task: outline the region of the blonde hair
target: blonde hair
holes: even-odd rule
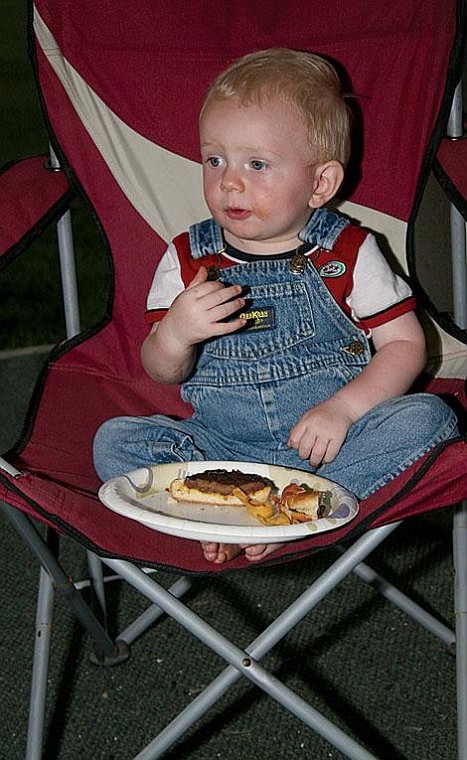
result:
[[[272,97],[296,105],[304,120],[311,149],[310,162],[315,165],[330,160],[338,160],[345,166],[349,160],[351,115],[336,71],[330,63],[316,54],[284,48],[274,48],[248,54],[237,60],[214,80],[205,97],[200,118],[211,102],[237,98],[244,105],[256,104],[262,106]]]

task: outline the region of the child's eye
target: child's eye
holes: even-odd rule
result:
[[[210,166],[214,168],[219,168],[222,164],[222,159],[218,156],[210,156],[206,159],[206,163]]]
[[[265,161],[257,159],[255,159],[250,161],[250,166],[252,169],[256,171],[260,171],[266,169],[268,165]]]

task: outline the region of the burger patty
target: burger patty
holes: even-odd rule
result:
[[[217,493],[225,495],[230,495],[234,488],[239,488],[248,495],[268,486],[275,490],[275,484],[266,478],[241,472],[237,470],[229,471],[222,469],[217,469],[186,476],[183,483],[189,488],[196,489],[205,493]]]

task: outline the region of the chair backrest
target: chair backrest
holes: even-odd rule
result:
[[[407,233],[448,116],[450,101],[459,76],[463,31],[463,0],[397,0],[390,4],[382,0],[360,0],[345,7],[335,0],[320,4],[241,0],[233,5],[206,0],[196,3],[180,0],[165,4],[151,1],[92,0],[31,0],[31,49],[53,146],[74,186],[89,199],[107,241],[113,265],[113,284],[107,322],[57,348],[50,360],[43,392],[41,381],[26,428],[15,452],[19,467],[41,461],[41,470],[59,481],[95,492],[98,482],[92,466],[90,442],[100,422],[118,414],[164,413],[186,415],[190,408],[181,401],[177,388],[157,387],[142,371],[138,350],[147,330],[144,315],[147,295],[155,268],[170,239],[193,222],[209,215],[203,200],[197,133],[198,115],[204,92],[215,75],[235,58],[254,49],[281,46],[313,50],[331,58],[337,65],[346,88],[355,95],[355,152],[340,207],[354,218],[380,232],[405,270]],[[432,365],[445,380],[466,376],[467,346],[432,322],[430,326]],[[50,412],[59,397],[68,417],[65,429],[52,426]],[[85,404],[77,404],[73,382],[78,377]],[[82,462],[76,462],[76,451],[82,452]]]
[[[463,3],[452,0],[397,0],[389,5],[381,0],[360,0],[345,9],[335,0],[318,4],[242,0],[233,6],[206,0],[197,4],[178,0],[166,5],[148,0],[130,4],[121,0],[73,3],[69,0],[37,0],[34,9],[35,60],[48,118],[58,150],[91,201],[109,241],[116,273],[111,327],[99,347],[104,365],[126,363],[129,372],[137,371],[135,346],[143,339],[145,298],[156,264],[168,240],[192,223],[208,214],[202,198],[197,129],[198,115],[204,92],[212,78],[233,59],[253,49],[281,46],[313,50],[331,58],[337,65],[347,89],[355,95],[355,148],[341,209],[382,234],[405,270],[407,225],[410,220],[442,134],[460,67]],[[459,376],[459,344],[438,328],[432,352],[434,358],[443,353],[444,366],[435,368],[444,376]]]

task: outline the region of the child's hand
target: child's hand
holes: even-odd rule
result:
[[[207,280],[207,270],[202,266],[185,291],[177,296],[161,321],[155,324],[142,344],[141,359],[146,372],[157,382],[168,384],[176,384],[184,381],[192,371],[197,359],[197,344],[212,337],[234,332],[245,325],[246,320],[237,317],[223,322],[244,306],[245,300],[241,296],[242,288],[238,285],[224,286],[221,282]]]
[[[207,269],[203,265],[185,290],[176,297],[164,320],[167,327],[179,343],[189,346],[193,346],[212,337],[227,334],[237,330],[244,326],[246,320],[239,318],[225,321],[245,305],[245,300],[241,296],[242,289],[240,285],[225,286],[220,281],[207,281]]]
[[[310,465],[315,468],[322,464],[331,462],[337,455],[345,439],[349,428],[355,420],[349,409],[341,401],[331,398],[308,410],[291,430],[289,436],[288,445],[298,451],[299,456],[303,459],[309,459]]]

